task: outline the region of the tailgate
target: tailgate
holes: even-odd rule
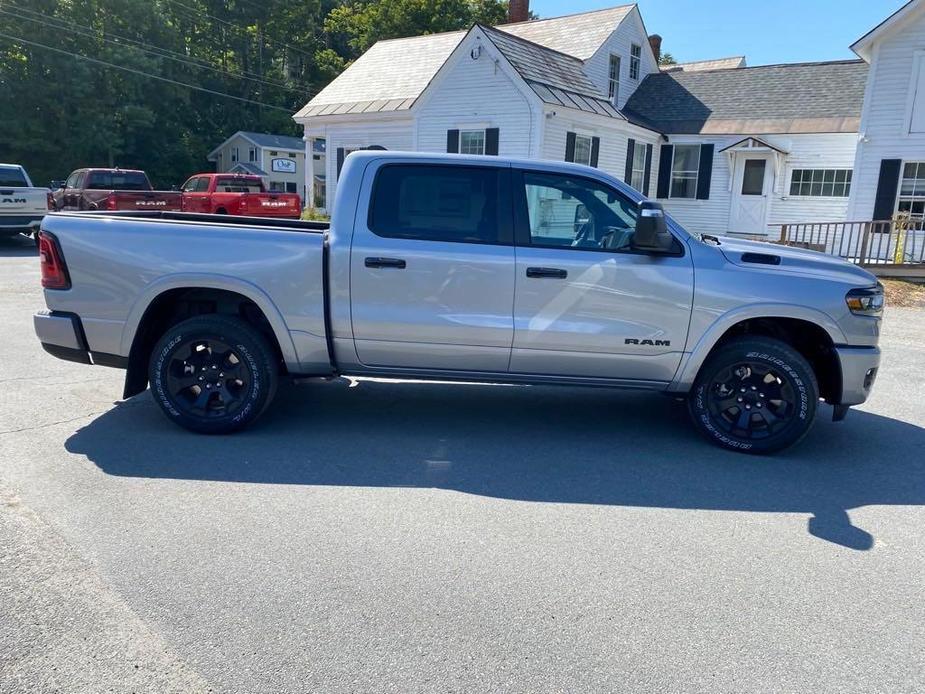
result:
[[[300,199],[298,195],[289,193],[250,193],[244,195],[245,208],[248,214],[261,216],[288,215],[298,214],[300,210]]]
[[[0,188],[0,214],[17,214],[37,212],[46,212],[48,208],[47,194],[49,191],[45,189],[27,188]]]
[[[181,211],[181,193],[169,191],[114,191],[109,198],[115,199],[115,210],[148,210]]]

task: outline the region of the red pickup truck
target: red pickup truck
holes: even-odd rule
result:
[[[225,174],[199,174],[188,179],[181,188],[183,211],[220,214],[299,219],[301,212],[301,200],[299,194],[267,191],[260,177],[253,175]]]
[[[155,191],[144,171],[113,168],[88,168],[77,170],[71,173],[64,185],[53,192],[54,210],[137,210],[181,211],[181,193],[173,191]]]

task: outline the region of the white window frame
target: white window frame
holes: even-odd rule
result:
[[[231,147],[231,163],[238,163],[240,155],[239,152],[239,147]]]
[[[621,56],[617,54],[610,54],[608,69],[608,98],[614,105],[618,104],[620,87],[620,72],[622,68],[622,63]]]
[[[640,45],[633,43],[630,47],[629,79],[638,81],[640,76],[642,48]]]
[[[674,145],[672,152],[671,175],[669,183],[669,199],[691,200],[695,200],[699,183],[699,164],[702,151],[700,143],[680,143]],[[697,148],[697,156],[696,167],[692,170],[682,170],[676,169],[678,150],[679,147],[693,147]],[[685,195],[683,196],[674,194],[675,182],[676,178],[688,180],[693,180],[693,194],[689,196]]]
[[[901,166],[897,196],[894,206],[894,214],[899,212],[901,204],[905,201],[912,203],[925,200],[925,160],[917,161],[904,161]],[[915,179],[910,179],[914,181],[912,195],[903,195],[903,181],[906,180],[905,173],[907,165],[915,165],[917,168]],[[921,215],[911,215],[913,219],[920,219],[925,218],[925,214]]]
[[[574,163],[583,164],[587,166],[591,166],[593,140],[593,136],[575,133],[575,147],[573,159]],[[579,141],[586,142],[587,144],[587,159],[579,159]]]
[[[486,130],[483,128],[470,128],[468,129],[460,129],[459,134],[459,145],[458,149],[460,154],[477,155],[484,155],[486,144]],[[468,137],[480,137],[480,147],[474,147],[468,146],[464,148],[464,140]]]
[[[644,191],[645,181],[645,166],[647,147],[645,144],[636,142],[633,153],[633,160],[631,166],[631,181],[630,185],[635,189],[640,192]]]
[[[249,147],[249,163],[256,163],[258,160],[258,147]]]
[[[850,190],[853,183],[853,169],[850,167],[828,167],[796,166],[791,169],[788,182],[788,198],[822,200],[828,199],[835,200],[846,200],[850,195]],[[824,190],[826,185],[832,185],[834,190],[834,186],[839,185],[845,185],[845,195],[825,195],[821,194],[817,195],[812,194],[792,193],[794,181],[794,174],[799,171],[821,172],[823,180],[818,182]],[[827,184],[824,180],[825,172],[830,171],[836,172],[843,171],[849,172],[851,180],[847,180],[844,184],[836,181]],[[814,177],[809,182],[811,188],[815,182]],[[801,186],[808,181],[801,180]]]

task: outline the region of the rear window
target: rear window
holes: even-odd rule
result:
[[[371,231],[379,236],[451,242],[484,243],[499,243],[499,192],[498,170],[493,168],[415,165],[388,165],[380,169],[375,182],[369,224]]]
[[[263,192],[263,187],[261,181],[248,179],[229,177],[219,177],[216,182],[216,186],[215,190],[219,192],[248,193],[258,193]]]
[[[0,187],[29,187],[22,169],[16,167],[0,167]]]
[[[138,191],[149,190],[150,186],[144,173],[142,172],[109,172],[98,171],[94,172],[90,172],[85,186],[87,189],[106,190],[133,190]]]

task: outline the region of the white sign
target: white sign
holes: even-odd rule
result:
[[[273,158],[271,164],[272,171],[292,174],[296,173],[296,161],[288,158]]]

